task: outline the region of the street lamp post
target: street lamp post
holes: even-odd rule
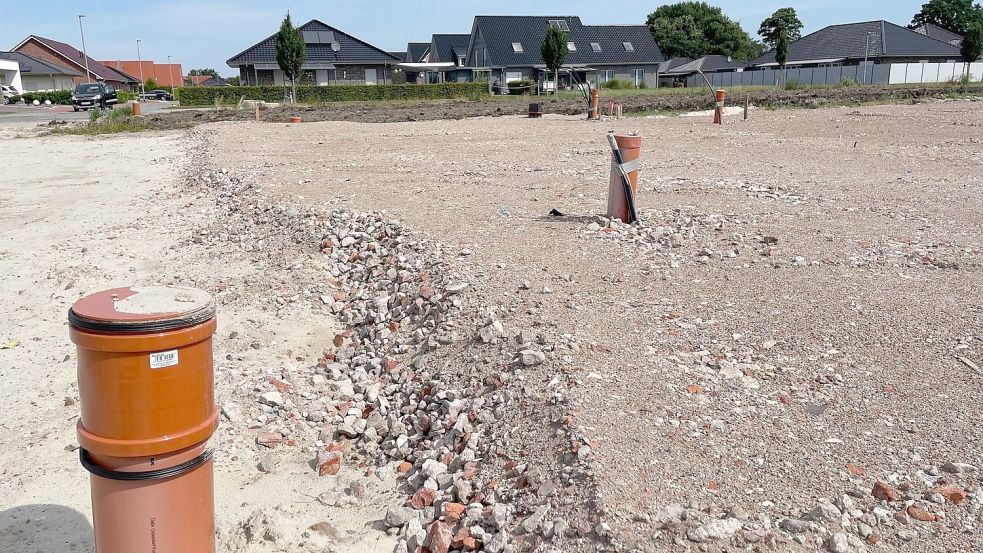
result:
[[[86,51],[84,36],[84,32],[82,20],[86,15],[78,15],[83,53],[84,62],[86,73],[86,78],[87,82],[91,81],[91,77],[88,65],[88,57]]]
[[[141,40],[137,38],[136,42],[138,55],[138,61],[140,77],[141,81],[140,85],[141,97],[141,102],[145,93],[145,82],[142,64],[142,59],[140,51],[140,46]]]
[[[171,56],[168,56],[168,62],[170,85],[172,94],[174,93],[175,83],[173,72],[173,65],[171,61]]]
[[[865,38],[865,55],[863,69],[863,84],[867,84],[867,65],[868,61],[870,40],[871,36],[875,34],[874,32],[868,31]]]

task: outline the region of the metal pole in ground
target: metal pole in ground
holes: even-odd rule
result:
[[[83,52],[83,56],[86,73],[86,81],[89,82],[92,80],[88,64],[88,57],[86,51],[84,36],[84,31],[82,21],[82,19],[86,17],[85,15],[78,15]]]
[[[168,56],[168,73],[170,84],[172,95],[176,86],[173,74],[173,65],[171,61],[171,56]]]
[[[747,121],[749,118],[749,95],[746,95],[746,104],[745,102],[743,117],[744,121]]]
[[[142,64],[142,59],[140,51],[140,46],[141,40],[137,38],[136,42],[138,55],[138,62],[140,74],[141,83],[140,84],[140,90],[141,94],[140,99],[142,100],[145,93],[145,82]]]

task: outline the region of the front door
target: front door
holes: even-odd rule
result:
[[[370,85],[377,85],[377,69],[373,68],[365,68],[365,84]]]

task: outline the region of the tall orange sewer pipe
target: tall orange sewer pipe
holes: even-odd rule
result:
[[[590,111],[589,118],[595,120],[600,119],[599,104],[599,90],[595,88],[591,90],[591,96]]]
[[[211,553],[215,552],[213,463],[207,443],[218,425],[218,410],[214,400],[212,336],[216,328],[216,305],[208,293],[190,288],[155,286],[111,289],[81,298],[69,310],[70,336],[77,348],[81,416],[77,425],[81,463],[90,474],[96,553]]]
[[[723,124],[724,111],[724,107],[726,96],[726,90],[718,89],[715,95],[716,103],[714,113],[714,118],[713,120],[714,124]]]
[[[622,176],[612,152],[612,160],[607,209],[607,217],[616,218],[623,222],[629,222],[630,216],[628,202]],[[637,165],[637,161],[640,157],[641,136],[634,134],[616,134],[615,138],[624,163]],[[627,170],[634,200],[637,206],[638,176],[638,168]]]

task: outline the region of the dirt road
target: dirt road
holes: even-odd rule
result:
[[[226,121],[191,131],[95,139],[37,137],[0,140],[0,153],[15,164],[0,188],[0,276],[0,343],[16,344],[0,351],[0,398],[7,407],[0,461],[0,551],[91,551],[86,476],[77,463],[75,367],[65,322],[67,307],[84,293],[123,284],[176,283],[206,288],[221,304],[216,349],[218,397],[225,413],[216,443],[219,544],[224,551],[389,551],[450,543],[492,551],[727,551],[735,548],[788,551],[967,551],[981,548],[983,433],[977,424],[983,379],[983,213],[983,116],[974,102],[942,102],[923,105],[756,112],[751,120],[715,127],[698,117],[589,122],[573,116],[507,117],[369,125],[342,122],[293,125]],[[630,228],[596,217],[604,208],[610,166],[604,133],[611,128],[642,132],[641,224]],[[340,435],[352,437],[353,452],[337,476],[318,476],[316,462]],[[382,351],[411,324],[420,324],[409,340]],[[465,284],[427,283],[451,271]],[[348,286],[354,277],[396,293]],[[373,257],[401,247],[388,267]],[[383,422],[373,411],[398,406]],[[262,445],[272,431],[280,446]]]

